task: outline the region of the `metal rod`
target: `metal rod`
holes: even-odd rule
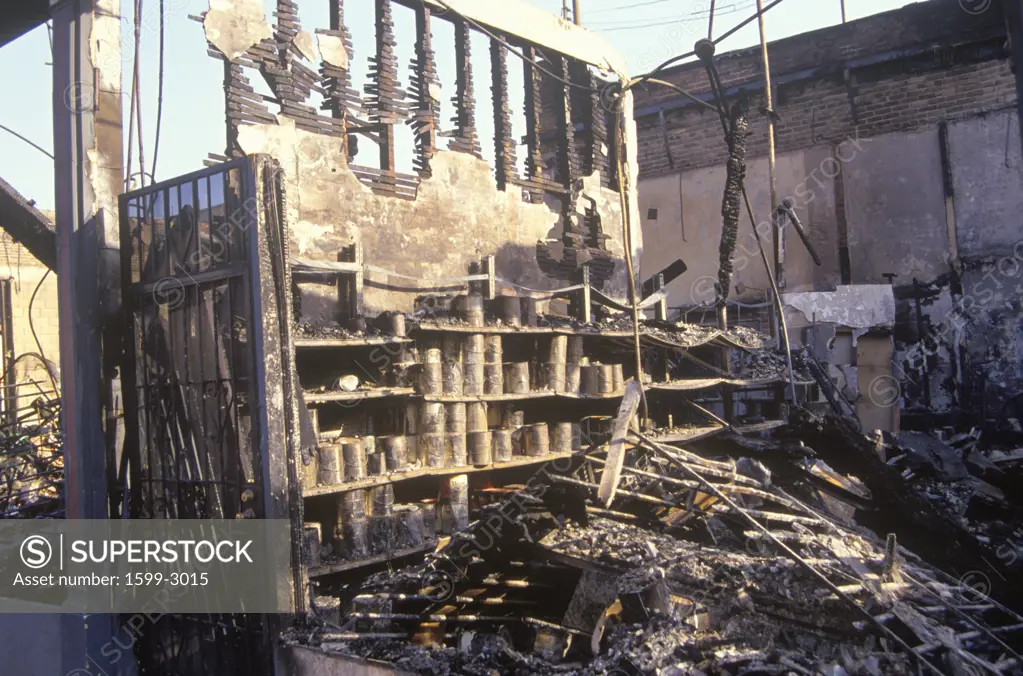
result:
[[[776,174],[776,133],[774,120],[773,99],[769,57],[763,13],[763,0],[757,0],[758,19],[761,47],[761,54],[765,85],[765,99],[768,121],[768,161],[772,216],[772,221],[777,222],[778,200]],[[780,287],[784,287],[781,232],[776,226],[774,234],[774,262],[776,279]]]
[[[581,0],[573,0],[573,20],[576,25],[581,26],[581,13],[580,8]]]
[[[921,655],[917,653],[900,637],[887,627],[808,562],[808,561],[789,547],[744,509],[731,500],[728,496],[690,467],[655,446],[650,447],[662,454],[677,466],[702,484],[710,493],[723,502],[736,514],[742,516],[758,530],[767,536],[778,547],[820,581],[834,594],[851,605],[899,646],[918,663],[932,669],[937,673],[942,672]]]

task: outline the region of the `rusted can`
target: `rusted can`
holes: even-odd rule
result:
[[[537,299],[530,297],[520,297],[521,320],[522,326],[534,327],[537,326],[538,315],[537,310]]]
[[[321,485],[336,485],[342,483],[344,479],[344,465],[341,444],[321,444],[318,449],[318,460],[317,483]]]
[[[443,363],[424,363],[418,366],[420,375],[419,379],[420,393],[427,395],[438,395],[443,393]]]
[[[520,298],[516,296],[500,296],[494,300],[496,307],[496,313],[504,324],[510,326],[517,327],[522,325],[522,318]]]
[[[508,393],[517,394],[525,394],[530,392],[530,385],[529,362],[507,363],[505,377],[505,388]]]
[[[467,406],[464,402],[445,404],[445,431],[450,433],[457,432],[466,432],[466,410]]]
[[[492,451],[493,461],[496,463],[507,462],[511,460],[513,455],[512,430],[503,428],[493,430]]]
[[[426,433],[418,435],[418,441],[420,456],[426,467],[431,468],[441,468],[446,467],[446,456],[445,452],[446,442],[446,433]]]
[[[596,395],[599,391],[599,377],[600,365],[596,364],[581,366],[581,375],[580,394],[587,396]]]
[[[445,450],[445,456],[446,466],[451,467],[463,467],[467,465],[467,449],[466,432],[460,432],[446,433]]]
[[[598,367],[598,394],[610,394],[615,392],[613,370],[613,366],[608,364],[600,364]]]
[[[488,429],[488,419],[487,404],[484,402],[471,402],[466,406],[467,418],[465,431],[480,431]]]
[[[621,392],[625,389],[623,364],[612,364],[612,374],[613,392]]]
[[[492,436],[489,430],[473,431],[467,433],[467,443],[469,452],[473,466],[480,467],[492,465],[492,445],[491,447]]]
[[[572,451],[572,424],[568,422],[558,422],[549,424],[550,432],[550,437],[549,450],[553,453],[566,453]]]
[[[380,452],[384,455],[388,471],[400,473],[408,471],[409,467],[408,444],[405,436],[398,435],[394,436],[385,436],[379,438],[380,446]]]
[[[344,481],[358,481],[366,478],[368,469],[364,446],[361,439],[352,439],[344,442],[342,447],[344,462]]]
[[[374,486],[368,489],[369,498],[370,516],[388,516],[393,514],[394,504],[394,489],[393,484],[388,483],[377,486]]]
[[[322,543],[322,529],[320,523],[306,521],[303,527],[303,558],[307,567],[314,568],[320,566],[320,559]]]
[[[445,432],[446,413],[445,404],[437,402],[423,402],[420,408],[419,425],[418,431],[422,434],[438,434]]]
[[[484,322],[484,300],[481,294],[469,294],[456,297],[454,301],[454,307],[459,316],[471,326],[483,326]]]
[[[435,538],[437,534],[437,501],[434,499],[429,499],[420,501],[419,505],[422,512],[423,528],[423,535],[427,540],[431,540]]]
[[[547,423],[537,423],[526,427],[525,448],[526,455],[532,457],[537,457],[549,454],[549,431]]]

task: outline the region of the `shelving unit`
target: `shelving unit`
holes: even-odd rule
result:
[[[542,326],[562,322],[535,315],[535,301],[527,319],[527,299],[494,298],[492,287],[487,302],[482,295],[457,296],[449,318],[425,320],[390,316],[394,330],[367,335],[307,336],[295,340],[298,376],[320,445],[312,465],[303,465],[305,522],[333,552],[333,557],[310,556],[309,578],[323,581],[347,574],[356,575],[393,560],[430,550],[437,539],[467,525],[480,489],[527,483],[552,461],[563,465],[607,437],[627,379],[635,377],[630,330],[601,330],[596,326]],[[730,430],[741,433],[771,428],[771,422],[745,428],[702,423],[672,428],[672,410],[684,421],[693,411],[679,401],[693,392],[726,387],[739,388],[777,384],[778,378],[747,379],[731,376],[713,365],[722,348],[750,351],[760,347],[745,334],[732,335],[710,328],[680,327],[676,337],[665,323],[640,329],[645,354],[654,359],[655,382],[646,384],[652,413],[665,428],[650,434],[663,443],[691,443]],[[358,377],[360,387],[353,392],[333,389],[342,378]],[[358,279],[349,280],[342,298],[358,296]],[[339,312],[339,319],[358,317],[358,304]],[[347,267],[335,271],[340,278],[353,273]],[[469,275],[484,282],[493,275]],[[492,257],[482,268],[492,271]],[[500,320],[484,322],[487,313]],[[522,317],[515,316],[521,299]]]

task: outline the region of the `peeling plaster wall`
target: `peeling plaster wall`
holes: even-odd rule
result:
[[[247,154],[266,153],[277,159],[284,171],[293,255],[335,262],[341,248],[359,241],[367,264],[426,281],[467,275],[470,263],[494,253],[499,277],[525,287],[542,289],[568,285],[564,280],[553,280],[540,271],[536,261],[536,243],[547,238],[560,216],[545,205],[524,203],[520,191],[498,191],[491,168],[483,161],[464,153],[439,151],[432,161],[433,176],[420,184],[414,201],[375,194],[350,171],[339,140],[296,129],[293,120],[278,116],[278,125],[245,125],[240,128],[239,141]],[[364,303],[368,316],[387,310],[411,310],[419,290],[398,291],[379,288],[374,282],[407,289],[417,283],[400,277],[392,279],[372,270],[367,273]],[[599,188],[599,177],[585,179],[587,194],[600,196],[597,203],[610,239],[607,245],[617,260],[624,256],[621,232],[621,211],[618,193]],[[303,316],[313,321],[330,321],[336,309],[336,289],[323,285],[321,294],[315,286],[304,285]],[[623,296],[627,282],[622,262],[604,290]]]
[[[880,284],[885,282],[884,273],[896,273],[895,286],[911,283],[913,276],[927,282],[949,271],[948,261],[950,250],[946,226],[940,150],[937,129],[932,129],[918,133],[890,134],[871,139],[863,152],[850,159],[844,166],[844,193],[848,225],[852,283]]]
[[[815,321],[837,324],[848,328],[867,329],[878,326],[894,326],[896,314],[895,301],[891,285],[854,285],[852,286],[840,286],[833,292],[783,294],[782,299],[784,304],[800,312],[805,322]]]
[[[644,278],[651,276],[679,257],[688,265],[688,271],[668,285],[670,306],[696,305],[714,300],[722,217],[721,204],[725,180],[725,166],[719,165],[668,176],[644,179],[640,188],[640,211],[647,250],[644,255],[642,270]],[[831,148],[820,147],[777,156],[778,194],[795,196],[795,208],[824,264],[818,268],[791,228],[784,229],[787,242],[785,260],[787,291],[829,290],[839,283],[837,229],[834,212],[834,181],[817,170],[831,155]],[[748,218],[743,210],[735,255],[732,298],[742,298],[734,290],[734,285],[741,282],[753,291],[745,296],[762,299],[769,283]],[[769,217],[771,207],[766,158],[756,158],[748,162],[746,184],[755,215],[761,223]],[[765,223],[759,230],[767,236],[763,243],[771,259],[770,227]],[[650,218],[652,209],[657,209],[656,219]]]
[[[542,204],[526,203],[518,186],[499,191],[491,167],[468,154],[438,150],[430,161],[431,176],[419,183],[414,201],[376,194],[349,170],[340,139],[297,129],[294,118],[276,114],[277,124],[262,122],[263,118],[243,118],[237,129],[237,144],[246,154],[265,153],[277,159],[285,173],[293,255],[335,262],[343,247],[360,243],[366,269],[363,305],[368,316],[386,310],[411,310],[416,296],[434,293],[439,285],[452,294],[465,283],[443,284],[443,280],[467,276],[470,264],[495,254],[500,293],[529,293],[524,287],[542,290],[566,286],[576,281],[545,276],[537,264],[537,244],[555,236],[561,214]],[[453,10],[484,25],[625,77],[622,59],[602,37],[517,0],[497,4],[450,0],[448,7],[437,7],[438,17]],[[212,0],[203,24],[210,43],[228,59],[236,60],[274,32],[259,0]],[[621,195],[601,187],[598,174],[582,178],[585,194],[596,199],[602,232],[610,237],[605,244],[614,261],[614,272],[601,290],[614,296],[625,297],[627,288]],[[636,126],[632,118],[633,100],[631,92],[623,98],[625,123],[626,205],[631,217],[630,237],[637,275],[643,245],[635,189],[638,176]],[[312,61],[321,57],[334,66],[347,69],[350,56],[339,38],[298,32],[293,38],[293,49]],[[337,288],[305,283],[302,313],[310,321],[329,321],[337,317]],[[475,75],[477,89],[488,89],[488,70]],[[586,204],[581,201],[572,207],[582,213]]]

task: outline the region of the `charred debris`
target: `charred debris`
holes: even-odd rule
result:
[[[650,364],[665,375],[644,384],[651,403],[643,419],[637,379],[611,380],[612,409],[598,396],[582,403],[581,423],[536,423],[537,413],[521,414],[519,397],[492,394],[487,457],[462,450],[449,432],[433,453],[427,426],[407,439],[397,456],[403,478],[464,473],[442,481],[438,498],[403,504],[398,483],[382,483],[395,454],[392,440],[356,450],[343,445],[336,464],[365,462],[368,472],[324,474],[322,449],[306,459],[309,493],[334,493],[365,484],[381,485],[343,492],[333,531],[306,506],[311,607],[310,620],[287,631],[286,641],[413,674],[1022,674],[1020,594],[1011,580],[1019,545],[1018,466],[1023,436],[986,439],[978,430],[905,433],[862,432],[858,420],[821,409],[776,410],[785,418],[724,421],[697,403],[696,390],[721,383],[691,369],[714,367],[696,355],[729,345],[737,392],[770,375],[776,388],[787,380],[783,361],[756,333],[650,321],[640,330],[645,346],[694,358]],[[381,327],[299,329],[300,340],[385,341],[395,326],[414,340],[418,366],[391,372],[425,394],[420,413],[430,408],[430,388],[454,387],[443,358],[434,383],[427,354],[446,345],[433,333],[529,337],[534,354],[524,365],[523,386],[530,396],[571,394],[560,374],[558,333],[611,337],[631,334],[629,322],[612,313],[589,324],[557,316],[509,317],[433,309],[382,318]],[[794,374],[802,389],[816,386],[811,365],[797,362]],[[518,375],[504,368],[504,394]],[[574,386],[585,401],[585,375]],[[521,464],[514,474],[496,470]]]

